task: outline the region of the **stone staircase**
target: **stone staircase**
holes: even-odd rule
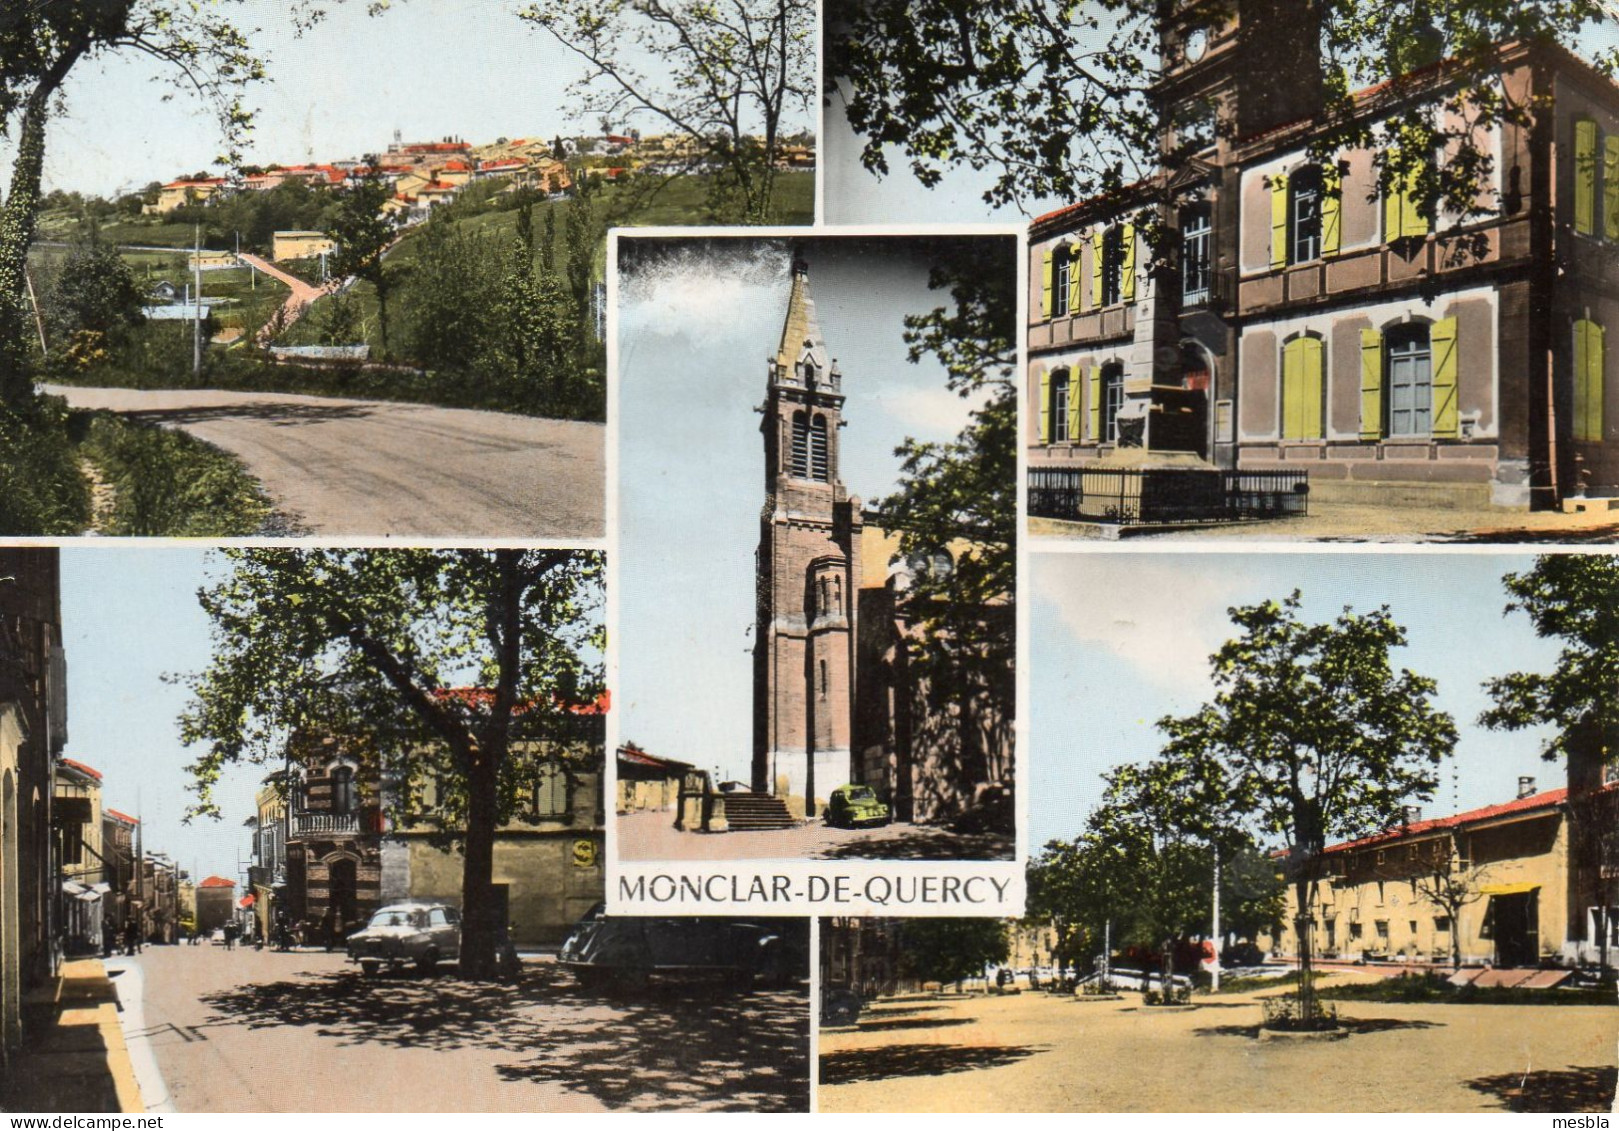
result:
[[[793,828],[798,824],[789,811],[783,799],[772,795],[740,792],[724,795],[725,817],[729,831],[756,831]]]

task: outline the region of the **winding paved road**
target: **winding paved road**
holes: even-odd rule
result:
[[[52,386],[46,390],[79,408],[112,410],[136,419],[184,430],[235,455],[260,482],[279,512],[298,533],[340,536],[593,539],[604,536],[605,428],[598,424],[368,400],[220,390],[160,391]]]

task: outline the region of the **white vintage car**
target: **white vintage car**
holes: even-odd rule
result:
[[[377,976],[386,966],[391,971],[410,964],[425,974],[431,972],[439,961],[459,961],[461,928],[458,910],[448,904],[411,902],[388,905],[377,910],[364,928],[349,937],[347,945],[349,961],[358,963],[366,976]]]

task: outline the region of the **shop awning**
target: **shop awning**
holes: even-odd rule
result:
[[[1542,885],[1531,882],[1519,882],[1502,884],[1482,885],[1479,890],[1483,895],[1516,895],[1538,890]]]
[[[256,900],[254,894],[247,894],[238,900],[238,907],[244,909],[254,907]]]

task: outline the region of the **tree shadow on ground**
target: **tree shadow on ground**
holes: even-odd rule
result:
[[[279,426],[297,425],[355,419],[365,419],[374,415],[374,409],[365,405],[327,405],[287,402],[242,403],[170,409],[149,409],[121,412],[126,419],[143,423],[174,426],[205,423],[218,420],[253,420]]]
[[[1377,1018],[1341,1018],[1339,1028],[1333,1032],[1348,1036],[1402,1030],[1421,1030],[1444,1027],[1443,1023],[1424,1020]],[[1256,1039],[1260,1036],[1261,1025],[1257,1023],[1252,1025],[1219,1025],[1194,1029],[1193,1034],[1197,1036],[1235,1036]]]
[[[893,825],[881,835],[862,838],[822,848],[815,853],[818,858],[835,859],[922,860],[1011,860],[1014,856],[1012,837],[996,833],[960,834],[941,828]]]
[[[945,1010],[944,1005],[909,1005],[893,1006],[869,1005],[864,1008],[864,1012],[868,1015],[880,1015],[895,1016],[931,1012],[941,1012]]]
[[[863,1032],[886,1031],[896,1031],[914,1029],[945,1028],[973,1024],[975,1019],[969,1018],[901,1018],[888,1020],[861,1021],[857,1028]]]
[[[1486,1077],[1464,1082],[1469,1089],[1495,1097],[1503,1110],[1522,1113],[1606,1113],[1610,1111],[1619,1082],[1619,1067],[1575,1067],[1556,1071],[1543,1070]]]
[[[947,1045],[913,1044],[825,1052],[819,1057],[820,1083],[824,1086],[917,1076],[936,1076],[951,1073],[998,1067],[1017,1062],[1044,1050],[1044,1046],[986,1046],[966,1047]]]
[[[590,1095],[612,1108],[802,1111],[808,1108],[809,1050],[809,997],[806,985],[740,995],[709,984],[657,984],[637,992],[612,995],[582,990],[571,976],[553,967],[530,968],[514,983],[472,983],[449,977],[365,979],[355,972],[312,974],[305,980],[254,984],[201,999],[214,1011],[205,1025],[298,1026],[345,1046],[367,1044],[440,1050],[476,1048],[514,1056],[494,1069],[502,1080],[542,1082]]]
[[[1562,529],[1527,530],[1519,529],[1485,530],[1461,532],[1444,540],[1457,544],[1521,544],[1528,543],[1589,544],[1608,544],[1619,540],[1619,525]]]

